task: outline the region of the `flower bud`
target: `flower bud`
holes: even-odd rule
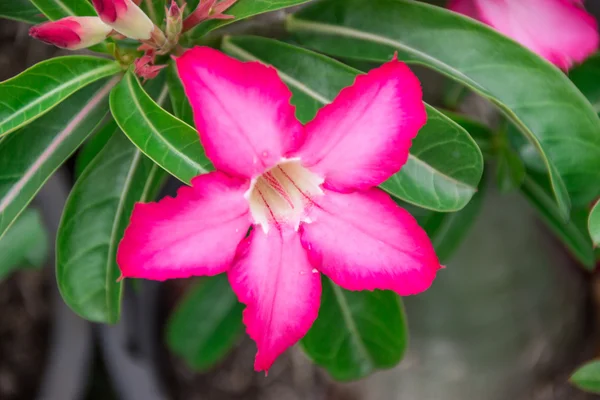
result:
[[[141,40],[146,40],[150,39],[154,27],[153,23],[147,15],[131,0],[92,0],[95,9],[103,22],[111,27],[118,32],[130,38]]]
[[[185,7],[185,5],[180,8],[175,0],[172,0],[172,3],[166,14],[166,35],[169,41],[173,41],[176,43],[182,29],[183,19],[183,10]]]
[[[66,17],[59,20],[46,22],[32,27],[29,31],[30,36],[45,42],[62,48],[74,50],[88,47],[102,42],[108,35],[112,31],[111,27],[105,24],[97,17]]]

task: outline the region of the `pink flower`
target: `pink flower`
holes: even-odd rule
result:
[[[121,34],[130,38],[141,40],[149,40],[154,29],[154,24],[144,12],[131,0],[92,0],[93,5],[102,21]]]
[[[291,93],[272,68],[256,62],[240,62],[210,48],[195,47],[176,60],[179,74],[194,111],[195,123],[208,156],[217,170],[194,178],[191,187],[182,187],[175,198],[166,198],[157,203],[136,204],[116,258],[124,276],[160,280],[227,272],[234,292],[245,306],[244,321],[248,333],[258,345],[255,370],[267,370],[279,355],[305,335],[317,317],[320,301],[322,272],[339,285],[350,290],[388,289],[404,296],[421,292],[431,285],[440,266],[429,239],[410,214],[401,208],[383,191],[375,187],[397,172],[407,160],[411,142],[426,121],[420,82],[405,64],[394,60],[357,78],[354,85],[344,89],[332,103],[322,108],[314,120],[304,126],[296,119],[290,101]]]
[[[55,21],[46,22],[32,27],[29,31],[30,36],[58,47],[74,50],[88,47],[102,42],[112,30],[112,28],[103,23],[98,17],[68,17]]]
[[[481,21],[493,27],[503,34],[510,37],[560,68],[566,70],[570,68],[574,62],[581,62],[595,51],[598,46],[598,32],[596,20],[583,9],[582,0],[450,0],[448,8]]]

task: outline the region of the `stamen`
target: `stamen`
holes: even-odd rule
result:
[[[261,225],[264,231],[268,233],[269,225],[291,224],[296,230],[301,222],[310,223],[306,210],[312,206],[314,197],[323,194],[320,186],[324,180],[302,166],[300,160],[295,160],[284,160],[280,163],[254,180],[247,196],[254,222]]]

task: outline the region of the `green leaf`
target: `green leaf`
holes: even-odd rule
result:
[[[90,2],[86,0],[31,0],[31,2],[51,20],[57,20],[69,16],[98,16]]]
[[[206,157],[200,143],[198,133],[191,127],[164,110],[145,93],[133,72],[129,71],[121,82],[113,90],[110,97],[110,105],[113,116],[122,130],[139,149],[156,163],[171,174],[185,183],[189,183],[192,178],[210,169],[210,162]],[[161,96],[167,96],[166,87]]]
[[[193,29],[187,34],[191,40],[197,39],[203,36],[209,32],[222,26],[260,14],[278,10],[309,2],[311,0],[238,0],[235,4],[223,13],[236,17],[232,19],[214,20],[209,20],[202,23]]]
[[[179,77],[174,63],[171,63],[167,69],[167,80],[169,89],[169,93],[173,110],[175,116],[189,125],[193,127],[194,125],[193,112],[190,104],[185,94],[183,86]]]
[[[483,24],[447,10],[420,2],[401,0],[324,0],[310,5],[288,19],[288,27],[298,41],[318,50],[337,56],[372,60],[382,62],[391,59],[395,51],[401,51],[400,57],[410,62],[424,64],[463,84],[494,103],[520,130],[544,157],[551,179],[555,200],[564,219],[569,215],[569,193],[576,205],[585,204],[600,195],[600,186],[588,184],[600,180],[600,120],[589,103],[561,71],[528,50]]]
[[[524,179],[520,190],[539,213],[542,219],[557,236],[566,246],[575,257],[588,269],[593,269],[595,264],[595,258],[592,243],[588,235],[586,227],[586,222],[588,214],[585,207],[578,207],[573,209],[571,213],[571,219],[565,223],[550,194],[548,178],[529,170]]]
[[[592,361],[580,367],[571,377],[570,381],[573,385],[585,391],[596,393],[600,394],[600,361]]]
[[[113,323],[119,320],[122,283],[116,281],[120,274],[116,261],[116,252],[132,211],[135,202],[151,200],[158,182],[163,179],[163,171],[134,147],[122,133],[116,131],[101,152],[95,157],[75,184],[67,201],[58,231],[57,246],[57,279],[60,292],[66,303],[79,315],[94,322]],[[115,122],[112,127],[117,130]]]
[[[8,1],[4,1],[0,2],[0,18],[6,18],[20,21],[32,24],[36,24],[45,21],[46,19],[42,13],[28,0],[12,0]]]
[[[11,132],[43,115],[78,90],[91,83],[108,76],[116,74],[120,70],[120,66],[114,61],[90,56],[68,56],[50,59],[35,65],[15,77],[0,83],[0,137]]]
[[[96,132],[93,135],[82,147],[76,158],[75,169],[75,178],[78,179],[90,163],[102,149],[111,138],[115,131],[114,123],[106,123]]]
[[[235,344],[243,332],[242,313],[244,307],[238,301],[230,287],[226,274],[222,274],[212,277],[202,278],[198,285],[190,290],[171,316],[167,328],[167,343],[171,351],[183,359],[193,368],[198,371],[205,371],[221,360]]]
[[[569,77],[577,87],[585,96],[592,105],[597,113],[600,113],[600,54],[595,54],[587,59],[583,64],[577,66],[569,71]]]
[[[596,203],[589,215],[588,222],[589,231],[592,239],[595,246],[600,246],[600,202],[596,202]]]
[[[0,281],[13,271],[21,267],[41,267],[46,259],[48,251],[48,239],[46,231],[39,214],[36,209],[29,209],[22,214],[4,236],[0,240],[0,253],[2,256],[0,259]]]
[[[0,138],[0,238],[12,223],[26,207],[47,180],[69,157],[102,120],[108,112],[108,98],[110,90],[117,82],[119,78],[115,77],[97,82],[77,92],[49,113],[11,135]]]
[[[484,155],[484,159],[486,159],[493,156],[495,150],[493,141],[495,134],[489,127],[477,121],[475,121],[464,115],[443,109],[439,111],[466,130],[476,143]]]
[[[506,193],[511,191],[520,187],[525,177],[526,172],[524,163],[523,162],[517,153],[508,147],[504,147],[501,151],[498,152],[497,167],[497,181],[498,187],[501,193]]]
[[[427,106],[428,122],[413,142],[408,161],[401,171],[382,184],[383,189],[403,200],[419,206],[439,211],[452,211],[460,209],[466,205],[475,192],[483,170],[482,156],[476,144],[463,129],[432,107]],[[332,101],[341,89],[352,84],[359,71],[324,56],[284,43],[269,39],[248,36],[246,37],[230,37],[223,39],[222,49],[238,58],[246,60],[259,60],[278,69],[281,77],[293,93],[292,102],[296,107],[297,116],[303,123],[313,118],[319,108]]]
[[[450,213],[442,213],[421,209],[416,210],[416,207],[410,207],[400,204],[405,208],[416,218],[419,224],[424,228],[431,240],[441,264],[449,261],[464,239],[475,221],[481,210],[485,193],[485,182],[482,182],[478,191],[464,208],[456,212]]]
[[[165,7],[170,6],[171,1],[166,0],[143,0],[140,4],[140,6],[143,10],[157,26],[164,28],[166,13]]]
[[[347,291],[334,284],[324,276],[322,280],[323,290],[319,315],[312,327],[301,342],[303,349],[313,361],[326,369],[332,377],[338,380],[354,380],[365,376],[379,369],[394,367],[402,358],[409,342],[405,315],[399,298],[395,293],[387,291]]]

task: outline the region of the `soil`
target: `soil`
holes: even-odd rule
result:
[[[32,400],[40,384],[44,369],[48,345],[50,313],[49,288],[49,272],[42,270],[23,270],[13,274],[7,279],[0,282],[0,400]]]

